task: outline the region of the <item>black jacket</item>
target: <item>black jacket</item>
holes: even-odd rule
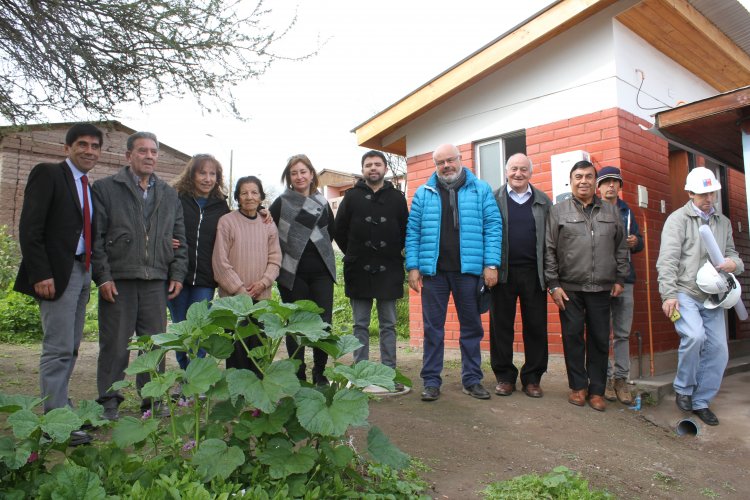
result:
[[[23,206],[19,226],[19,239],[22,256],[22,260],[14,286],[16,291],[36,297],[33,284],[53,277],[55,286],[55,299],[59,298],[66,290],[72,270],[76,251],[83,226],[83,216],[74,178],[67,163],[64,161],[58,164],[46,163],[39,164],[32,169],[25,190]]]
[[[212,265],[212,256],[219,218],[230,212],[229,208],[225,199],[213,198],[208,198],[206,204],[202,210],[192,195],[183,194],[178,197],[182,205],[188,254],[188,271],[184,283],[194,286],[213,288],[217,286],[214,277]]]
[[[345,293],[348,298],[394,300],[403,297],[404,276],[403,254],[408,216],[408,209],[404,194],[394,188],[392,184],[386,181],[383,187],[374,193],[364,180],[359,180],[353,188],[346,192],[337,212],[335,240],[345,255],[343,260],[344,266]]]

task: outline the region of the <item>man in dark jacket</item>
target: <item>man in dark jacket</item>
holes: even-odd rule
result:
[[[103,133],[92,124],[76,124],[68,130],[65,140],[66,160],[60,163],[42,163],[33,168],[27,181],[19,227],[19,240],[23,259],[14,286],[15,290],[35,297],[39,304],[44,335],[39,369],[41,393],[45,412],[69,405],[68,390],[83,333],[86,308],[90,294],[91,220],[92,208],[87,174],[94,168],[99,158],[103,139]],[[71,433],[70,445],[89,443],[92,439],[84,430]]]
[[[608,361],[607,378],[607,384],[605,392],[605,398],[610,401],[618,400],[622,403],[628,405],[632,404],[632,398],[627,383],[629,375],[630,363],[629,337],[632,324],[634,304],[633,294],[635,281],[635,271],[632,260],[631,255],[640,252],[644,247],[643,237],[640,232],[638,224],[630,208],[619,196],[623,183],[620,169],[612,166],[606,166],[599,171],[597,179],[598,188],[602,201],[611,203],[617,208],[625,231],[629,256],[629,275],[625,280],[623,292],[620,296],[612,298],[611,309],[611,318],[613,338],[612,344],[614,356],[614,371],[611,361]]]
[[[523,392],[530,397],[539,398],[544,395],[540,385],[542,375],[546,372],[548,360],[547,319],[547,304],[546,289],[543,271],[545,238],[547,216],[552,203],[547,195],[529,184],[533,168],[531,160],[524,153],[516,153],[509,158],[505,166],[506,185],[495,191],[495,196],[502,218],[502,250],[499,274],[499,286],[492,288],[492,307],[490,311],[490,356],[492,368],[498,383],[494,392],[501,396],[509,396],[514,392],[519,371],[513,363],[513,348],[517,303],[520,298],[523,328],[524,362],[520,375]]]
[[[363,345],[353,353],[355,361],[369,359],[369,327],[373,300],[376,299],[380,332],[380,362],[392,368],[396,368],[396,301],[403,297],[404,277],[403,257],[408,211],[405,196],[389,182],[384,180],[388,165],[385,154],[373,150],[364,154],[361,161],[362,177],[353,188],[346,192],[338,210],[335,223],[336,230],[335,241],[343,252],[345,292],[350,299],[354,318],[354,334]],[[397,383],[396,391],[404,390],[403,384]]]
[[[545,277],[552,299],[559,309],[564,353],[570,390],[568,401],[572,404],[583,407],[587,398],[591,407],[599,412],[607,409],[604,396],[609,345],[610,301],[622,293],[624,281],[629,272],[626,238],[616,208],[595,196],[596,170],[590,162],[583,160],[576,163],[570,171],[571,198],[559,202],[550,209],[546,234]]]
[[[98,181],[93,188],[96,229],[93,258],[93,278],[99,287],[100,297],[99,306],[100,350],[97,369],[98,402],[105,407],[104,417],[114,421],[119,417],[117,409],[123,398],[119,391],[111,391],[112,384],[123,379],[129,360],[128,342],[134,331],[139,336],[164,332],[166,328],[166,300],[176,297],[181,291],[187,268],[187,254],[182,209],[175,190],[154,174],[160,148],[155,135],[148,132],[138,132],[128,137],[126,156],[129,164],[114,175]],[[158,411],[158,403],[144,397],[140,409]],[[149,379],[148,374],[140,374],[135,378],[139,390]],[[179,246],[173,249],[172,238],[179,240]]]

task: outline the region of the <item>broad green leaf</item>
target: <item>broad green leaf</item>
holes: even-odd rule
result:
[[[303,388],[294,396],[297,407],[297,417],[301,425],[311,433],[337,437],[342,435],[351,425],[363,425],[366,421],[369,412],[368,401],[368,396],[359,390],[343,389],[337,392],[334,396],[330,406],[327,403],[325,396],[318,391],[310,388]]]
[[[322,320],[319,314],[302,310],[296,311],[290,316],[286,329],[288,332],[300,334],[306,338],[313,342],[331,336],[330,332],[326,329],[330,326]]]
[[[228,389],[228,385],[225,376],[226,372],[222,372],[222,379],[213,385],[209,390],[205,391],[206,396],[213,401],[219,401],[226,400],[230,398],[230,394]]]
[[[276,315],[270,313],[266,313],[259,316],[259,320],[264,324],[264,332],[269,339],[277,340],[285,336],[287,333],[283,319]]]
[[[70,462],[56,465],[50,473],[55,480],[46,482],[39,488],[38,496],[42,500],[74,499],[91,500],[103,500],[108,498],[99,478],[94,472]]]
[[[339,357],[340,357],[353,352],[364,345],[353,335],[345,335],[337,338],[337,345],[339,349]]]
[[[214,384],[222,378],[222,374],[215,361],[209,358],[196,358],[191,360],[185,372],[186,378],[186,382],[182,388],[184,394],[194,395],[204,393]]]
[[[235,332],[238,337],[244,339],[250,336],[258,334],[260,332],[260,328],[255,323],[251,322],[244,321],[236,327]]]
[[[325,442],[321,444],[321,451],[336,467],[342,469],[349,465],[354,458],[354,451],[349,445],[344,444],[333,447],[330,443]]]
[[[312,342],[303,338],[302,339],[304,345],[319,349],[325,352],[332,358],[337,359],[341,357],[341,354],[338,345],[336,337],[331,337]]]
[[[375,385],[390,390],[394,390],[394,378],[396,374],[394,369],[385,365],[367,360],[358,362],[352,366],[338,365],[333,368],[333,372],[346,378],[355,387],[363,388],[371,385]]]
[[[247,295],[239,295],[219,298],[213,301],[209,314],[213,318],[216,316],[225,316],[226,312],[230,312],[239,318],[246,317],[252,312],[253,300]]]
[[[0,463],[4,463],[9,469],[14,470],[19,469],[25,465],[32,451],[21,447],[17,448],[16,447],[13,439],[7,436],[0,436]]]
[[[128,387],[132,386],[132,381],[128,380],[122,380],[117,382],[113,383],[110,389],[112,391],[119,391]]]
[[[40,417],[31,411],[24,409],[11,414],[7,419],[7,423],[11,425],[15,436],[20,439],[26,439],[41,425]]]
[[[40,420],[42,430],[48,434],[55,442],[64,442],[68,440],[72,431],[80,429],[83,422],[71,409],[67,408],[57,408],[50,411],[43,415]]]
[[[238,404],[233,404],[231,400],[227,399],[219,402],[211,408],[209,420],[214,421],[227,422],[235,420],[239,416],[243,409],[243,400],[239,400]]]
[[[294,395],[299,389],[300,383],[296,376],[295,364],[288,360],[283,360],[272,363],[265,372],[263,380],[259,380],[255,374],[248,370],[228,370],[226,377],[232,399],[242,395],[250,405],[266,413],[273,412],[279,400],[285,397]]]
[[[287,420],[293,415],[295,410],[294,401],[290,398],[286,398],[281,401],[276,410],[271,413],[262,413],[256,417],[252,417],[250,413],[243,413],[240,423],[246,425],[254,436],[270,435],[278,433],[282,431]]]
[[[209,313],[209,306],[208,301],[204,300],[199,302],[191,304],[186,314],[186,320],[193,328],[200,329],[211,324],[211,319]]]
[[[137,419],[129,416],[124,416],[114,426],[112,435],[112,439],[119,448],[124,448],[140,442],[148,438],[151,433],[155,432],[158,428],[159,420],[153,418],[144,420]]]
[[[234,349],[234,343],[232,339],[225,335],[219,334],[212,334],[207,339],[200,341],[200,346],[210,355],[218,359],[227,359],[232,353]]]
[[[303,446],[297,450],[293,450],[290,443],[286,442],[284,443],[278,443],[278,446],[268,448],[258,455],[258,460],[262,463],[269,466],[269,473],[272,479],[279,479],[284,478],[292,474],[301,474],[309,472],[314,466],[318,456],[317,451],[308,446]]]
[[[175,348],[179,348],[183,346],[183,342],[182,341],[183,335],[178,333],[174,331],[173,325],[168,326],[168,333],[164,333],[152,335],[151,338],[154,344],[166,348],[172,347]]]
[[[152,335],[155,344],[160,345],[162,344],[157,344],[156,339],[165,338],[161,335],[173,335],[178,338],[192,335],[193,329],[186,321],[184,321],[177,323],[171,323],[167,325],[167,334]]]
[[[79,401],[74,411],[83,422],[87,422],[95,426],[100,426],[109,422],[101,417],[103,411],[103,407],[95,401],[87,400]]]
[[[126,375],[134,375],[144,373],[156,372],[165,351],[157,349],[140,354],[136,359],[131,362],[129,366],[125,371]]]
[[[291,304],[285,304],[289,307],[297,311],[305,311],[319,315],[323,312],[323,309],[314,302],[310,300],[299,300]]]
[[[11,413],[21,409],[31,410],[42,403],[42,399],[37,397],[20,395],[8,395],[0,393],[0,412]]]
[[[228,447],[224,441],[217,439],[207,439],[200,444],[200,448],[192,458],[192,462],[196,467],[199,474],[203,477],[204,481],[208,481],[218,477],[225,479],[239,466],[243,464],[245,459],[244,453],[236,446]]]
[[[156,399],[160,399],[172,388],[182,372],[182,370],[170,370],[153,378],[148,382],[144,386],[141,390],[141,397],[150,397]]]
[[[190,435],[195,431],[194,427],[195,423],[194,416],[192,413],[188,413],[180,415],[172,415],[171,419],[174,423],[177,435]]]
[[[367,451],[375,461],[398,470],[408,466],[410,457],[394,446],[381,430],[373,425],[368,432],[368,438]]]

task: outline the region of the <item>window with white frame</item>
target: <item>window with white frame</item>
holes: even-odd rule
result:
[[[515,153],[526,153],[526,142],[525,131],[521,130],[475,143],[476,170],[478,177],[489,183],[493,190],[497,189],[505,183],[505,178],[504,167],[507,159]]]

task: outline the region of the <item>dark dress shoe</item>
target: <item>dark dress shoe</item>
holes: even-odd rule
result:
[[[478,383],[467,387],[463,387],[463,393],[471,396],[477,399],[481,399],[483,400],[490,399],[490,393],[480,384]]]
[[[70,437],[69,446],[74,447],[86,444],[88,444],[93,441],[92,436],[85,431],[81,430],[76,431],[72,431]]]
[[[522,387],[523,392],[528,396],[534,398],[539,398],[543,397],[543,391],[538,383],[530,383]]]
[[[691,395],[685,395],[676,393],[675,401],[678,408],[683,411],[688,412],[692,412],[692,399]]]
[[[708,425],[713,426],[719,425],[719,420],[715,414],[708,408],[702,408],[700,409],[692,410],[692,414],[693,413],[699,417],[704,423]]]
[[[606,410],[606,401],[602,395],[589,395],[589,405],[594,409],[598,411],[602,412]]]
[[[586,392],[585,388],[580,390],[572,390],[570,394],[569,394],[568,402],[577,406],[584,406],[586,397]]]
[[[501,381],[495,386],[495,391],[496,395],[503,396],[510,396],[515,390],[515,384],[509,382]]]

